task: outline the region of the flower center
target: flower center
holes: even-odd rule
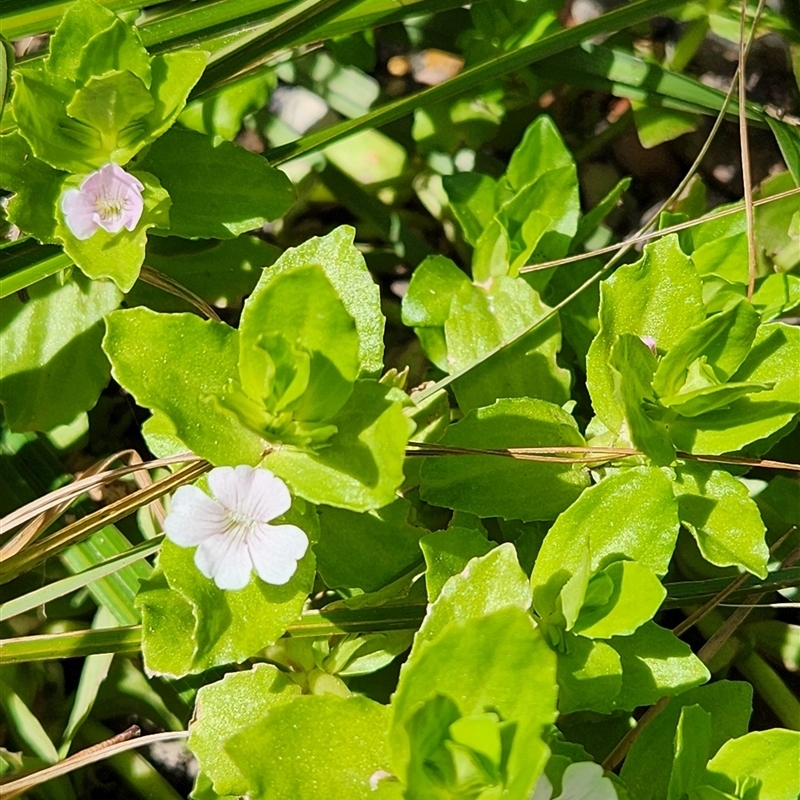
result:
[[[119,196],[99,196],[96,201],[96,209],[101,218],[105,221],[112,219],[118,219],[122,214],[126,206],[126,199]]]
[[[246,538],[250,533],[258,524],[258,520],[244,513],[228,509],[226,514],[227,520],[226,532],[231,535],[241,538]]]

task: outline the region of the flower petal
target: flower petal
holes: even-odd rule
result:
[[[81,191],[73,188],[68,190],[63,194],[61,202],[61,209],[64,215],[65,223],[72,234],[79,240],[85,240],[91,237],[99,227],[96,218],[96,209],[91,199]]]
[[[216,501],[229,510],[238,511],[238,502],[240,483],[236,476],[236,471],[233,467],[227,466],[222,467],[216,467],[209,472],[207,478],[210,490]]]
[[[181,486],[173,495],[171,509],[164,522],[164,530],[168,538],[176,544],[185,547],[196,546],[208,538],[224,533],[228,525],[228,518],[225,510],[197,486]]]
[[[291,497],[286,483],[267,469],[261,468],[254,470],[250,490],[243,502],[241,512],[254,519],[264,522],[268,522],[286,513],[291,508]]]
[[[273,553],[298,560],[304,556],[308,548],[309,541],[306,533],[296,525],[285,524],[281,525],[270,525],[264,526],[270,538],[270,546]],[[262,537],[262,528],[252,535]]]
[[[209,486],[218,502],[231,511],[247,516],[251,519],[266,523],[288,511],[291,505],[291,497],[285,483],[268,470],[241,465],[235,468],[229,467],[214,468],[208,475]]]
[[[283,585],[289,581],[297,569],[297,561],[305,555],[308,547],[308,536],[299,528],[292,525],[269,526],[263,525],[253,530],[248,537],[248,550],[255,570],[262,580],[273,585]]]
[[[553,792],[553,787],[547,776],[543,773],[539,778],[535,787],[534,791],[528,800],[551,800]]]
[[[587,761],[570,764],[565,771],[562,782],[562,793],[557,800],[617,800],[617,794],[611,781],[605,777],[602,765]]]
[[[111,163],[106,165],[100,170],[109,186],[116,185],[121,185],[128,189],[141,193],[144,189],[144,185],[134,176],[126,172],[117,164]]]
[[[209,578],[213,578],[218,588],[225,590],[238,590],[243,588],[249,583],[252,565],[246,544],[241,537],[229,535],[219,535],[206,540],[200,545],[195,553],[195,563],[202,574]]]

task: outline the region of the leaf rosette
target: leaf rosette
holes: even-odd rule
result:
[[[123,165],[171,126],[184,106],[189,92],[202,73],[207,60],[206,52],[188,50],[150,57],[135,29],[92,0],[81,0],[68,10],[52,39],[48,56],[35,66],[15,70],[13,108],[20,135],[27,141],[34,156],[55,169],[74,174],[87,174],[108,163]]]
[[[374,365],[382,359],[381,331],[383,324],[377,287],[370,280],[363,259],[352,244],[353,229],[342,228],[287,252],[265,274],[245,306],[239,330],[188,314],[159,314],[140,308],[110,314],[104,345],[118,381],[155,414],[148,426],[154,449],[190,450],[217,465],[262,464],[288,483],[293,493],[309,501],[360,511],[378,508],[391,503],[403,478],[402,466],[410,425],[403,412],[404,393],[373,379]],[[360,286],[359,297],[340,289]]]

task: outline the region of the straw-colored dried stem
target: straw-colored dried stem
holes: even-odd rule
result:
[[[179,464],[197,463],[204,460],[193,454],[188,453],[179,455],[137,463],[124,467],[97,473],[88,477],[81,478],[23,506],[0,519],[0,534],[4,534],[63,502],[74,500],[81,495],[117,479],[141,471]]]
[[[167,732],[141,736],[139,726],[133,725],[125,731],[105,741],[85,749],[49,767],[0,785],[0,800],[12,800],[36,786],[77,769],[132,749],[148,746],[157,742],[187,738],[188,731]]]

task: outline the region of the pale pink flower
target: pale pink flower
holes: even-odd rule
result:
[[[292,504],[287,484],[268,470],[241,465],[236,467],[221,467],[213,469],[208,475],[208,482],[213,498],[196,486],[181,486],[174,494],[170,513],[164,523],[165,533],[172,542],[183,547],[198,546],[194,558],[195,564],[205,577],[212,578],[221,590],[241,590],[249,583],[252,568],[263,581],[275,585],[282,585],[288,582],[297,569],[297,563],[305,554],[308,547],[308,537],[299,527],[289,524],[270,525],[271,521],[287,512]]]
[[[61,208],[68,228],[77,239],[84,240],[89,238],[100,228],[112,234],[118,233],[123,227],[129,231],[134,230],[141,217],[144,205],[142,197],[143,185],[138,179],[127,173],[118,165],[109,163],[86,177],[77,189],[68,189],[62,197]]]
[[[647,336],[639,336],[640,340],[649,348],[653,355],[657,355],[657,345],[656,341],[653,337]]]

